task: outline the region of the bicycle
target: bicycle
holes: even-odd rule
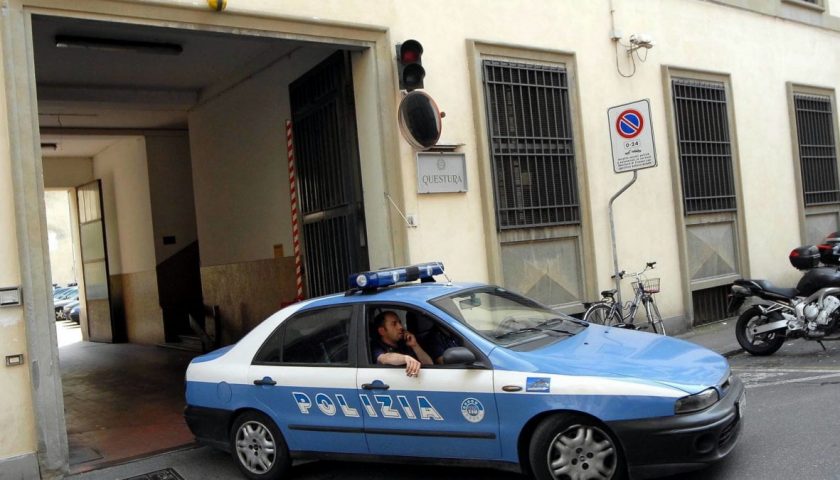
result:
[[[618,274],[619,280],[629,275],[636,279],[632,284],[634,292],[634,298],[623,306],[615,300],[616,289],[601,291],[602,299],[590,305],[584,315],[583,320],[592,323],[634,329],[644,329],[651,328],[653,332],[662,335],[666,335],[662,318],[652,295],[660,291],[660,278],[644,278],[643,274],[648,270],[654,268],[656,262],[648,262],[642,272],[630,273],[621,270]],[[644,307],[647,323],[640,326],[635,325],[635,317],[640,303]],[[623,315],[626,310],[628,315]]]

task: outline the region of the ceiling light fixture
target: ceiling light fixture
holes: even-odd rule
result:
[[[79,36],[61,35],[55,36],[55,46],[59,48],[76,48],[109,51],[130,52],[167,55],[178,55],[182,53],[183,49],[181,45],[171,43],[153,42],[129,40],[100,38]]]

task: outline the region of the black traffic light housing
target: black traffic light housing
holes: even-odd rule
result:
[[[425,72],[421,61],[423,50],[422,46],[417,40],[406,40],[405,42],[396,45],[397,61],[399,81],[399,88],[402,90],[411,91],[424,88],[423,80],[425,76]]]

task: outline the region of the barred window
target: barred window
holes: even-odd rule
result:
[[[829,96],[794,94],[794,102],[799,153],[800,157],[802,182],[805,206],[838,203],[840,199],[840,189],[838,189],[838,177],[834,133],[834,123],[831,100]]]
[[[723,83],[683,79],[674,79],[672,83],[684,205],[685,213],[732,211],[736,209],[736,200],[733,176],[730,136],[728,121],[726,92]]]
[[[523,64],[488,60],[483,62],[485,90],[496,203],[497,225],[500,230],[507,229],[580,223],[577,179],[573,144],[567,71],[561,67]]]
[[[824,9],[824,0],[781,0],[784,2],[794,5],[794,6],[798,4],[803,7],[807,5],[812,5]]]

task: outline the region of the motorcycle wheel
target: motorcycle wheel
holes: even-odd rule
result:
[[[779,314],[775,312],[766,316],[758,306],[753,306],[744,311],[739,317],[736,326],[736,337],[742,348],[752,355],[761,356],[771,355],[777,351],[784,343],[784,337],[775,331],[754,335],[749,331],[753,328],[782,318]]]

